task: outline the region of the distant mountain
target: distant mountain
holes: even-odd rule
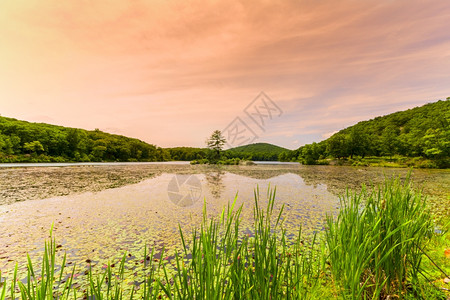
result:
[[[233,157],[238,157],[243,159],[247,159],[255,161],[277,161],[279,156],[281,153],[290,152],[291,150],[275,145],[267,143],[255,143],[253,144],[245,145],[229,149],[224,152],[229,155]]]
[[[253,143],[255,144],[250,144],[236,147],[228,150],[226,151],[236,152],[234,153],[251,152],[266,152],[279,154],[286,151],[290,151],[288,149],[275,145],[268,143]]]
[[[291,151],[285,148],[267,143],[255,143],[226,150],[223,154],[223,158],[239,158],[248,160],[267,161],[277,161],[279,154]],[[172,160],[190,161],[203,159],[208,157],[209,150],[206,148],[182,147],[176,147],[172,148],[165,148],[164,150]]]
[[[35,123],[4,117],[0,117],[0,162],[57,162],[78,161],[82,162],[97,161],[161,161],[170,159],[162,149],[137,139],[114,134],[105,133],[97,129],[91,131],[82,129],[66,127],[41,123]]]
[[[87,130],[60,126],[43,123],[34,123],[0,116],[0,163],[5,162],[69,162],[112,161],[156,161],[179,160],[195,160],[208,158],[208,148],[179,147],[163,149],[134,138],[103,132],[97,129],[93,130]],[[238,147],[224,152],[225,158],[239,157],[244,159],[259,160],[278,160],[278,154],[289,150],[274,145],[261,143]]]
[[[304,162],[309,163],[325,158],[337,158],[375,156],[382,156],[391,157],[395,155],[410,157],[420,157],[436,161],[439,166],[444,166],[448,164],[450,153],[450,96],[449,98],[425,105],[360,122],[338,132],[326,140],[301,147],[290,154],[290,160],[294,157]]]

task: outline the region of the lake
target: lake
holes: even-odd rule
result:
[[[118,261],[124,253],[129,254],[127,264],[131,265],[142,259],[145,245],[158,249],[162,248],[175,249],[180,243],[178,226],[188,232],[201,221],[203,205],[207,206],[208,216],[215,217],[237,196],[237,205],[243,205],[243,223],[250,227],[254,204],[254,193],[257,188],[263,204],[269,188],[276,189],[277,209],[285,205],[284,223],[288,233],[295,234],[301,226],[306,234],[323,231],[325,214],[335,214],[339,207],[338,195],[344,193],[346,188],[359,189],[362,184],[373,185],[381,183],[385,177],[398,176],[403,179],[407,177],[408,169],[396,169],[320,166],[304,166],[297,164],[261,164],[250,166],[215,166],[191,165],[184,163],[144,163],[122,164],[105,164],[81,164],[22,166],[0,168],[0,268],[2,276],[10,276],[16,262],[23,268],[27,252],[34,260],[41,254],[52,223],[54,227],[53,231],[60,253],[67,252],[69,262],[88,269],[87,259],[93,264],[101,266],[108,262]],[[435,215],[449,217],[450,189],[450,172],[446,170],[413,170],[411,176],[415,188],[422,189]]]

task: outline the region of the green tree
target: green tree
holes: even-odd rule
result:
[[[336,158],[342,158],[347,157],[349,152],[348,149],[348,139],[346,135],[344,134],[336,133],[338,134],[335,134],[327,140],[327,152],[331,155]]]
[[[348,142],[348,149],[350,157],[353,158],[354,155],[359,155],[363,157],[367,154],[369,146],[369,136],[363,132],[360,128],[356,127],[352,127],[354,128],[351,128],[350,132],[347,138]]]
[[[381,152],[383,155],[387,155],[391,157],[393,155],[397,153],[398,147],[398,129],[394,125],[390,125],[384,129],[381,138],[382,138],[381,143]]]
[[[434,158],[438,158],[450,155],[450,130],[445,131],[440,129],[431,129],[431,128],[427,130],[426,134],[423,138],[423,142],[424,154],[428,157]]]
[[[80,139],[79,134],[77,129],[70,129],[67,133],[66,139],[67,141],[69,156],[74,157],[75,157],[75,153],[78,152],[78,146],[80,142]]]
[[[215,160],[215,159],[219,160],[221,155],[221,152],[226,142],[226,140],[223,136],[220,130],[215,130],[212,134],[206,141],[207,147],[211,150],[213,154],[212,158]]]
[[[33,142],[25,143],[23,147],[25,151],[31,153],[36,154],[44,152],[44,148],[42,144],[38,141],[31,141]]]
[[[308,165],[312,165],[317,164],[317,162],[323,154],[323,150],[321,145],[320,144],[313,142],[315,143],[305,145],[299,148],[300,149],[301,149],[298,159],[302,164]]]
[[[92,156],[94,161],[102,161],[104,154],[105,153],[107,149],[106,147],[101,145],[98,145],[94,147],[91,153]]]
[[[11,137],[9,138],[12,146],[12,154],[17,154],[21,152],[21,142],[20,138],[16,135],[12,134],[14,135],[9,136]]]
[[[289,155],[288,152],[281,152],[278,156],[278,160],[284,162],[282,161],[287,161],[288,155]]]
[[[7,152],[5,151],[3,150],[6,149],[6,138],[8,137],[2,137],[4,136],[0,135],[0,152]]]

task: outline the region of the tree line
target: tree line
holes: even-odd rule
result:
[[[421,157],[432,160],[440,167],[450,167],[450,97],[445,100],[361,122],[340,131],[324,141],[305,145],[295,150],[290,150],[264,143],[242,146],[221,152],[221,158],[260,161],[298,161],[304,164],[319,164],[334,159],[340,160],[344,159],[363,158],[367,156],[390,157],[398,155],[408,157]],[[215,155],[207,148],[177,147],[164,149],[137,139],[103,132],[97,129],[92,131],[40,123],[33,123],[0,116],[0,162],[58,162],[73,161],[77,162],[104,161],[163,161],[176,160],[187,161],[209,159]]]
[[[207,159],[215,155],[207,148],[180,147],[168,148],[161,148],[137,139],[103,132],[97,129],[91,131],[42,123],[34,123],[0,116],[0,162],[99,162],[103,161],[107,162],[122,161],[126,162],[141,161],[167,161],[174,160],[187,161]],[[226,151],[222,154],[225,159],[236,158],[254,160],[278,160],[278,156],[268,152],[241,152]]]
[[[17,120],[12,118],[0,117],[0,162],[41,162],[45,161],[52,162],[77,161],[75,162],[105,161],[161,161],[169,159],[167,152],[160,148],[136,139],[118,135],[106,133],[96,129],[92,131],[65,127],[41,123],[33,123]]]
[[[376,118],[366,121],[360,122],[353,126],[343,129],[324,141],[305,145],[292,152],[282,154],[279,160],[297,160],[307,164],[315,164],[326,158],[344,159],[358,157],[363,158],[367,156],[390,157],[397,155],[408,157],[421,157],[433,160],[441,167],[448,167],[450,152],[450,96],[445,102],[441,100],[437,102]]]

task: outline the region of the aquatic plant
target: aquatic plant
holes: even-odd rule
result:
[[[118,264],[110,263],[99,273],[90,268],[80,274],[74,265],[68,272],[65,254],[61,262],[57,261],[57,246],[50,229],[50,240],[46,242],[40,270],[36,269],[29,256],[26,280],[17,280],[17,266],[11,284],[0,286],[0,300],[4,300],[8,296],[12,299],[159,299],[315,299],[322,297],[352,299],[384,299],[389,296],[404,298],[438,298],[443,296],[442,292],[426,281],[421,264],[427,240],[433,233],[431,216],[420,193],[413,192],[408,181],[387,180],[382,187],[368,192],[364,189],[359,193],[347,193],[341,200],[341,209],[336,217],[328,216],[326,230],[310,237],[303,236],[300,227],[296,236],[288,235],[283,227],[284,221],[284,206],[275,206],[275,190],[268,189],[266,197],[261,197],[258,188],[255,192],[252,228],[244,228],[241,223],[242,206],[236,207],[237,197],[216,218],[209,218],[204,204],[202,224],[187,234],[178,227],[182,246],[180,250],[170,254],[163,249],[159,252],[153,248],[143,252],[142,270],[129,272],[126,253]]]
[[[346,196],[341,198],[341,208],[337,218],[329,217],[327,221],[326,242],[330,252],[329,257],[333,274],[342,289],[342,294],[353,299],[384,299],[388,296],[401,297],[411,291],[419,282],[420,267],[422,256],[420,245],[424,245],[432,233],[432,216],[426,206],[425,200],[420,193],[412,191],[408,178],[403,184],[398,180],[386,180],[383,186],[376,190],[368,191],[364,189],[359,193],[352,193],[348,192]]]

